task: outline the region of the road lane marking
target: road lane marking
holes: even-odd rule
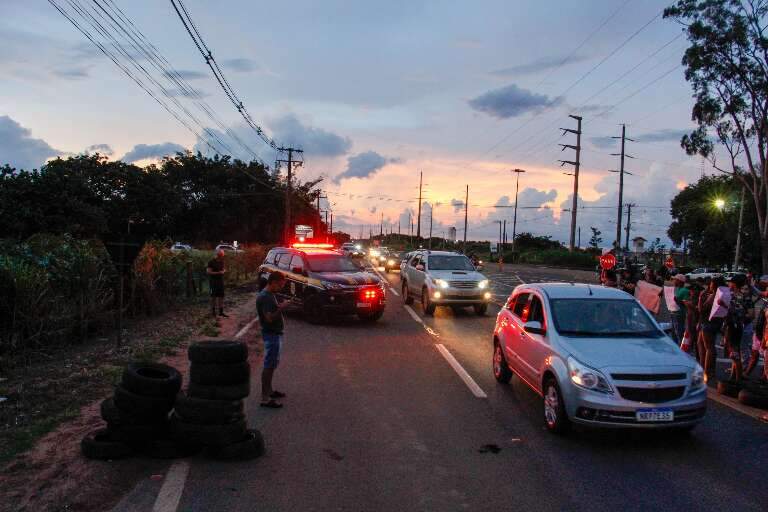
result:
[[[722,395],[721,395],[715,390],[708,388],[707,391],[707,397],[711,400],[730,408],[738,412],[763,422],[768,423],[768,412],[742,404],[736,399]]]
[[[404,307],[413,319],[417,322],[423,325],[423,321],[413,309],[408,305],[404,305]]]
[[[487,398],[486,394],[478,385],[448,350],[443,344],[435,344],[436,347],[449,364],[464,382],[474,395],[479,398]]]
[[[394,288],[390,286],[389,288],[391,293],[392,293],[396,296],[399,296],[399,294]]]
[[[374,270],[376,274],[380,277],[387,286],[392,293],[396,296],[399,296],[399,294],[395,289],[389,282],[386,276],[380,273],[378,269],[374,267]]]
[[[173,464],[169,469],[151,512],[176,512],[178,508],[190,467],[188,461],[180,461]]]
[[[258,317],[256,317],[247,324],[239,331],[235,334],[234,338],[237,339],[241,337],[258,321]]]

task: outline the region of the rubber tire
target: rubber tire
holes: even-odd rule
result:
[[[318,298],[311,295],[304,299],[303,310],[303,315],[306,321],[315,325],[321,325],[326,323],[326,316],[323,311]]]
[[[512,377],[513,373],[507,364],[505,356],[500,343],[494,339],[494,352],[492,362],[492,371],[497,382],[504,384],[508,384]],[[499,359],[500,358],[498,371],[496,366],[497,350]]]
[[[145,456],[156,459],[173,459],[190,457],[198,454],[202,451],[203,446],[199,444],[191,444],[180,442],[179,440],[168,438],[153,439],[153,441],[140,448],[140,453]]]
[[[138,419],[151,421],[166,417],[172,408],[175,400],[175,396],[169,397],[155,397],[138,395],[127,390],[120,384],[115,387],[114,403],[121,411]]]
[[[244,405],[242,400],[212,400],[192,397],[187,395],[184,391],[177,395],[175,406],[175,414],[180,417],[186,422],[192,423],[205,424],[228,423],[244,417]]]
[[[246,398],[250,393],[250,380],[240,384],[229,386],[204,385],[200,384],[190,383],[186,394],[191,397],[212,400],[240,400]]]
[[[109,424],[116,427],[138,425],[142,425],[163,423],[167,421],[167,413],[150,418],[139,418],[122,410],[115,405],[113,397],[102,401],[100,408],[102,419]]]
[[[753,390],[744,388],[738,394],[738,399],[742,404],[753,407],[764,409],[768,409],[768,394],[756,392]]]
[[[122,376],[122,384],[124,388],[138,395],[164,397],[175,396],[181,388],[182,380],[181,374],[174,368],[166,365],[154,363],[130,363],[124,370]]]
[[[555,434],[561,435],[564,434],[570,430],[571,423],[567,416],[561,391],[557,382],[554,378],[549,377],[545,382],[543,389],[544,393],[544,397],[542,400],[542,409],[544,410],[547,395],[550,387],[554,387],[557,394],[556,417],[555,423],[551,423],[544,417],[544,423],[547,430]]]
[[[81,450],[84,456],[90,459],[105,460],[113,460],[127,457],[133,454],[134,450],[129,446],[121,442],[112,440],[110,432],[106,429],[102,428],[88,433],[81,441]]]
[[[414,303],[414,299],[410,294],[410,292],[406,281],[403,281],[402,288],[402,294],[403,300],[406,305],[411,305]]]
[[[215,363],[210,364],[202,363],[191,363],[190,368],[190,381],[195,384],[228,386],[240,384],[249,380],[251,373],[251,368],[248,362],[230,363],[229,364]]]
[[[247,429],[246,421],[244,419],[236,422],[219,425],[202,425],[190,423],[184,421],[176,415],[172,415],[171,420],[171,431],[176,439],[188,444],[205,446],[222,447],[235,443],[242,440],[246,437]]]
[[[380,310],[371,314],[369,313],[359,313],[358,316],[361,321],[368,323],[374,323],[378,321],[384,315],[384,310]]]
[[[422,295],[421,299],[423,311],[425,315],[429,316],[433,316],[436,308],[436,305],[430,302],[428,295],[428,291],[427,288],[422,288]]]
[[[486,313],[488,308],[488,304],[486,303],[482,303],[484,304],[474,304],[473,308],[477,316],[485,316]]]
[[[112,440],[123,443],[136,449],[141,449],[149,445],[155,441],[168,435],[168,422],[164,424],[132,425],[118,425],[108,424],[109,433]]]
[[[717,384],[717,392],[722,395],[728,396],[733,398],[737,398],[742,386],[738,384],[734,384],[724,381],[719,381]]]
[[[251,460],[259,457],[265,453],[265,443],[261,432],[255,429],[248,429],[245,438],[242,440],[220,448],[210,448],[206,449],[205,455],[213,459],[229,461],[240,461]]]
[[[188,357],[191,362],[209,364],[213,363],[222,364],[232,364],[247,361],[248,355],[248,350],[247,346],[244,342],[225,340],[209,340],[193,343],[188,350]]]

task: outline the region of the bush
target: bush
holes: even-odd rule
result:
[[[544,251],[527,252],[519,255],[518,262],[521,263],[554,265],[589,269],[593,269],[597,263],[594,255],[584,252],[577,251],[572,253],[566,250],[546,250]]]

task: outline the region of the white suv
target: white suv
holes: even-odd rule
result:
[[[492,298],[489,288],[489,281],[484,275],[477,271],[470,259],[461,254],[444,251],[431,251],[423,250],[412,253],[407,261],[402,267],[402,296],[406,304],[412,304],[415,297],[420,300],[425,314],[432,315],[437,305],[457,307],[472,306],[478,315],[484,315]]]

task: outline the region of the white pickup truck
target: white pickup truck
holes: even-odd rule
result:
[[[711,278],[722,277],[723,273],[715,269],[707,268],[698,268],[685,275],[688,280],[693,280]]]

